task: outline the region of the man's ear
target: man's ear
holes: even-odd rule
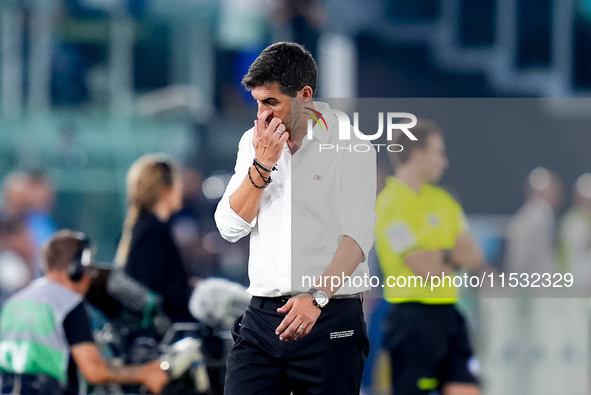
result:
[[[299,91],[296,97],[301,98],[303,103],[308,103],[312,102],[314,92],[310,86],[306,85]]]

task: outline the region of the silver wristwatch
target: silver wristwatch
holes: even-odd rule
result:
[[[322,310],[328,304],[329,300],[328,295],[324,292],[320,290],[313,288],[312,288],[306,293],[309,293],[313,298],[313,304]]]

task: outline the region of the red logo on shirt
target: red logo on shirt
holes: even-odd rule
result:
[[[312,178],[317,181],[318,181],[322,179],[322,176],[320,175],[316,175]]]

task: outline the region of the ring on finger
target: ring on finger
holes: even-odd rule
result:
[[[280,135],[284,132],[278,129],[276,129],[275,132],[279,133]]]
[[[298,330],[303,330],[306,328],[302,325],[299,325]]]

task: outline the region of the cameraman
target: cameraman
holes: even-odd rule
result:
[[[84,234],[65,230],[57,233],[49,240],[43,252],[45,275],[8,299],[0,315],[0,373],[2,377],[2,394],[13,394],[30,395],[34,394],[53,395],[78,393],[76,365],[88,382],[95,384],[117,383],[126,384],[142,384],[153,392],[160,392],[168,377],[159,367],[158,361],[136,366],[113,366],[103,359],[94,343],[90,326],[90,321],[82,302],[93,280],[86,269],[92,262],[90,250]]]

